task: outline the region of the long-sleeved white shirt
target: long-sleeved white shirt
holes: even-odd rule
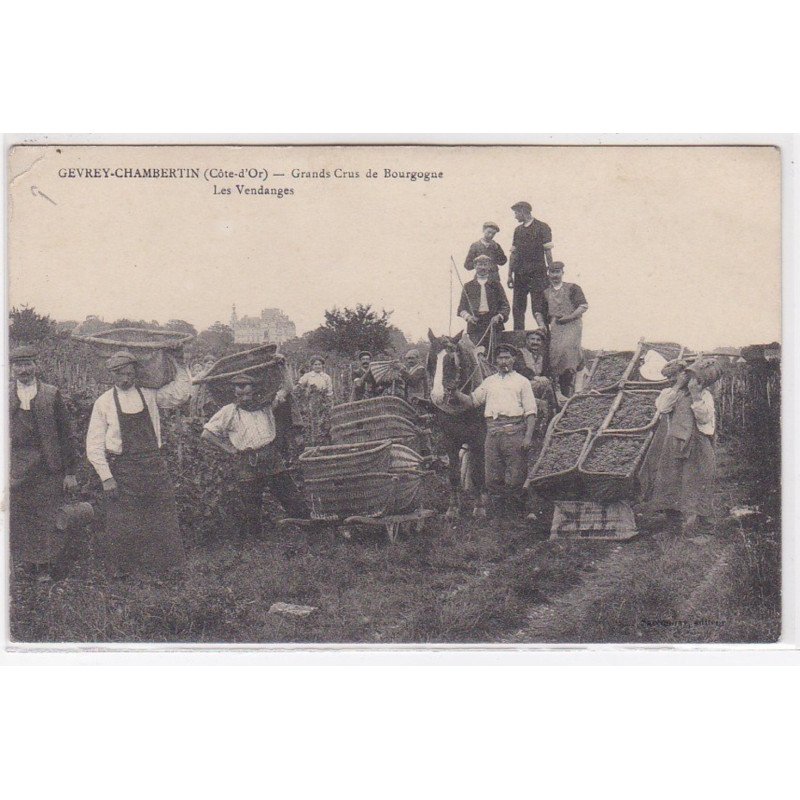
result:
[[[709,436],[713,436],[715,432],[715,409],[713,395],[707,389],[703,389],[699,399],[690,405],[700,432]],[[661,413],[669,413],[673,410],[678,397],[679,391],[674,388],[668,388],[661,391],[655,401],[656,409]]]
[[[253,411],[242,409],[233,403],[225,406],[215,413],[205,425],[204,429],[217,436],[228,439],[231,444],[239,451],[261,448],[274,441],[276,436],[276,428],[273,410],[269,407]]]
[[[497,373],[489,376],[476,388],[471,396],[474,406],[485,405],[484,417],[497,419],[500,415],[510,417],[536,415],[537,408],[530,381],[520,374],[512,370],[508,374]]]
[[[87,432],[86,445],[87,458],[95,469],[102,482],[110,478],[112,474],[107,459],[107,453],[122,454],[122,441],[119,421],[114,401],[113,388],[105,392],[95,401]],[[158,446],[161,447],[161,436],[159,408],[177,408],[189,399],[191,387],[189,372],[185,367],[178,365],[175,380],[157,390],[142,388],[141,392],[152,421]],[[125,391],[117,389],[121,409],[123,413],[137,413],[143,409],[139,393],[135,387]]]

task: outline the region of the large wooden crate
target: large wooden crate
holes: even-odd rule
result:
[[[137,378],[138,385],[144,388],[158,389],[174,380],[176,376],[175,360],[180,354],[181,349],[193,338],[190,334],[153,329],[131,328],[120,328],[101,331],[91,335],[73,337],[90,345],[90,356],[94,361],[95,370],[105,376],[108,382],[112,382],[110,374],[105,367],[105,361],[115,353],[121,350],[128,350],[138,359]]]
[[[551,528],[551,539],[563,538],[612,540],[616,541],[630,539],[638,533],[633,511],[628,503],[624,502],[601,503],[583,500],[560,500],[555,502],[554,513]]]

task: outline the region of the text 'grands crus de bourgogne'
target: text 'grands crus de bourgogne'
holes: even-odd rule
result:
[[[363,175],[360,171],[337,168],[333,170],[324,169],[308,171],[294,168],[290,173],[292,178],[301,179],[358,179],[364,177],[370,179],[380,178],[385,179],[417,181],[423,181],[427,182],[444,178],[444,173],[440,171],[397,170],[388,168],[379,169],[368,169]]]

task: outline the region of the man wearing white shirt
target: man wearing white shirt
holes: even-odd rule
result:
[[[274,410],[287,401],[287,387],[279,388],[272,403],[265,405],[257,398],[257,382],[251,375],[239,374],[233,378],[235,402],[222,407],[204,426],[202,438],[230,454],[240,459],[239,486],[244,512],[243,528],[248,535],[261,536],[261,511],[264,491],[269,490],[293,518],[308,518],[310,514],[307,505],[295,485],[276,444],[277,434]]]
[[[457,314],[467,322],[467,333],[474,344],[484,346],[489,359],[494,355],[489,352],[489,337],[488,330],[492,325],[497,332],[502,330],[509,316],[510,308],[505,291],[499,281],[490,280],[491,259],[486,255],[475,258],[476,277],[464,285]]]
[[[512,345],[499,344],[496,357],[499,372],[486,378],[470,396],[456,391],[457,398],[466,406],[475,407],[484,406],[484,415],[487,425],[485,449],[485,470],[487,489],[499,499],[503,507],[524,507],[524,495],[522,489],[527,470],[527,451],[531,445],[535,428],[537,408],[530,381],[513,369],[518,352]]]
[[[173,359],[176,375],[174,380],[157,390],[137,386],[137,358],[124,349],[108,359],[106,365],[111,374],[114,385],[94,402],[86,443],[87,456],[102,482],[106,507],[105,555],[118,576],[139,573],[163,575],[181,567],[185,559],[172,483],[160,450],[162,442],[159,408],[176,408],[189,400],[191,385],[188,369]]]

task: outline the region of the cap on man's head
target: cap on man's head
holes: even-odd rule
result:
[[[546,339],[547,333],[544,328],[537,328],[526,333],[526,339],[533,336],[542,340]]]
[[[552,262],[548,267],[547,271],[555,273],[564,271],[564,266],[563,262]]]
[[[532,207],[530,203],[526,201],[520,201],[511,206],[511,210],[521,210],[530,213],[532,212]]]
[[[414,358],[419,359],[420,355],[420,350],[413,348],[408,350],[405,356],[407,358]]]
[[[230,379],[230,383],[234,384],[235,386],[256,385],[257,381],[255,377],[249,374],[245,373],[238,373]]]
[[[518,356],[519,352],[517,348],[513,345],[506,343],[500,343],[496,348],[496,355],[499,355],[503,353],[507,353],[514,357]]]
[[[494,229],[496,233],[500,231],[499,227],[496,223],[489,221],[485,222],[484,221],[483,228],[484,230],[489,228]]]
[[[36,360],[39,354],[38,349],[32,345],[22,345],[11,350],[10,355],[10,361],[13,362],[23,360]]]
[[[371,352],[365,350],[361,350],[363,351],[358,352],[357,357],[359,360],[364,357],[367,357],[372,358],[372,356]]]
[[[309,359],[309,365],[317,361],[321,362],[323,364],[327,363],[325,357],[319,354],[313,354]]]
[[[115,353],[105,361],[106,368],[112,371],[131,364],[136,365],[139,363],[137,358],[130,351],[122,350]]]
[[[483,254],[476,257],[473,262],[474,266],[476,267],[484,265],[484,266],[491,267],[494,263],[492,259],[488,255]]]

